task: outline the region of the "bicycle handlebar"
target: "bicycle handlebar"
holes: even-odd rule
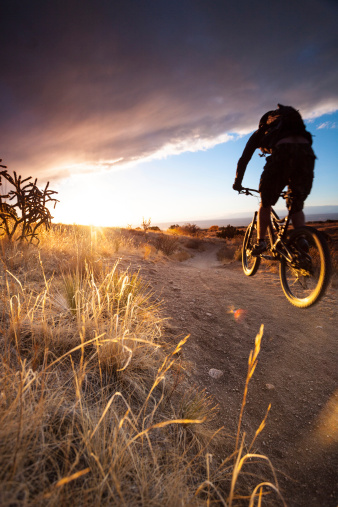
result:
[[[258,193],[258,194],[260,193],[259,190],[243,187],[242,188],[239,192],[239,194],[249,195],[253,196],[252,192]],[[280,197],[281,197],[284,199],[286,199],[287,191],[284,191],[280,193]]]
[[[250,192],[261,193],[258,190],[254,189],[253,189],[242,187],[242,188],[239,192],[239,194],[250,195],[254,195]]]

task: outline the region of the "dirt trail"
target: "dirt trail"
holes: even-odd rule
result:
[[[190,334],[184,354],[193,365],[193,380],[214,397],[220,407],[219,422],[235,435],[247,369],[247,360],[260,326],[264,323],[264,335],[255,373],[250,385],[243,428],[251,439],[263,418],[268,405],[272,404],[266,427],[257,442],[258,449],[266,454],[279,472],[278,477],[287,505],[291,507],[337,507],[338,434],[337,347],[337,290],[331,287],[323,301],[312,308],[304,310],[292,307],[283,294],[277,274],[260,269],[255,277],[245,277],[239,262],[223,265],[217,259],[218,244],[208,243],[205,252],[196,252],[194,257],[182,263],[167,261],[160,264],[149,261],[141,262],[141,271],[164,301],[166,314],[170,319],[166,330],[174,336]],[[209,371],[212,367],[223,371],[223,376],[217,380],[210,377]],[[242,309],[237,320],[233,312]]]

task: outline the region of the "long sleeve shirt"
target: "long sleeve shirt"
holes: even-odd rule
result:
[[[256,149],[262,148],[264,144],[264,139],[266,134],[264,128],[260,128],[254,132],[249,139],[239,160],[237,166],[236,176],[236,180],[240,185],[243,179],[246,168],[254,153]],[[312,142],[312,137],[310,133],[304,129],[300,129],[292,130],[291,129],[282,131],[276,140],[278,141],[289,136],[294,136],[294,135],[303,137],[311,146]]]
[[[248,164],[252,157],[252,156],[256,149],[260,148],[264,135],[264,131],[257,129],[251,136],[247,142],[242,155],[239,160],[237,166],[236,176],[236,180],[240,185],[243,179],[246,168]]]

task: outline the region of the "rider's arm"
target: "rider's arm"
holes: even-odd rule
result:
[[[261,140],[261,132],[258,130],[252,134],[247,143],[243,152],[243,153],[238,162],[237,167],[235,182],[241,185],[247,165],[251,159],[254,152],[259,147]]]

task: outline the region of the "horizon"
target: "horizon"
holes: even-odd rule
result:
[[[249,212],[243,212],[223,217],[219,217],[208,219],[199,219],[156,222],[151,221],[150,227],[158,227],[162,231],[167,230],[170,226],[175,225],[182,226],[190,224],[196,225],[202,229],[207,229],[214,225],[221,227],[229,225],[237,227],[247,227],[252,220],[253,216],[253,211],[250,216]],[[331,221],[338,222],[338,206],[328,206],[311,207],[310,210],[304,210],[305,214],[306,222],[322,222]],[[131,227],[133,229],[142,228],[142,222],[135,224],[128,224],[125,226],[106,226],[83,223],[59,222],[55,222],[53,219],[52,223],[56,225],[76,225],[98,228],[127,228]],[[276,213],[281,217],[286,216],[286,211],[283,215],[284,209],[275,209]],[[329,211],[324,208],[334,209],[337,211]]]

